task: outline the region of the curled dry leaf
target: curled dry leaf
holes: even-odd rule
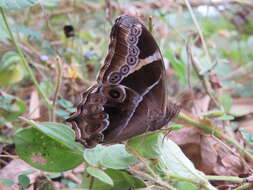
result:
[[[216,174],[217,175],[238,176],[238,174],[248,172],[244,165],[238,156],[231,152],[227,147],[216,140],[212,137],[204,134],[201,131],[194,128],[184,128],[178,131],[173,131],[167,135],[168,137],[179,145],[187,156],[194,164],[197,168],[202,171],[206,174],[212,175]]]
[[[216,90],[217,89],[223,88],[222,87],[222,85],[219,79],[218,78],[217,74],[216,73],[212,71],[212,72],[209,73],[209,81],[211,85],[212,88]]]

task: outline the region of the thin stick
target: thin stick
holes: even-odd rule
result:
[[[197,30],[200,37],[201,41],[202,44],[207,57],[209,62],[211,63],[211,60],[208,50],[205,39],[204,38],[203,33],[196,18],[191,6],[188,0],[184,0],[185,3],[189,11],[195,26]]]
[[[156,179],[150,175],[141,171],[138,171],[130,168],[130,171],[142,177],[146,178],[151,181],[155,183],[157,185],[169,190],[175,190],[177,189],[172,186],[166,183],[165,183],[162,181],[158,179]]]
[[[237,182],[241,183],[245,182],[245,180],[247,179],[233,176],[218,176],[206,175],[207,179],[213,181],[211,180],[216,181],[226,181]]]
[[[213,94],[212,89],[207,77],[205,75],[201,75],[200,73],[200,69],[201,71],[200,65],[197,59],[196,60],[192,54],[192,52],[190,47],[188,44],[187,51],[189,57],[190,55],[191,62],[195,71],[197,74],[200,80],[201,80],[204,87],[206,91],[206,92],[210,97],[216,105],[218,107],[220,107],[219,103],[216,99],[216,98]]]
[[[152,16],[149,16],[148,19],[148,28],[150,32],[151,34],[153,30],[153,25]]]
[[[234,189],[235,190],[249,190],[250,187],[253,187],[253,184],[251,183],[247,183],[245,184],[244,184]]]
[[[0,7],[1,16],[2,16],[4,23],[12,41],[15,46],[18,53],[21,58],[22,62],[23,65],[26,70],[30,76],[33,82],[38,90],[44,101],[49,109],[52,109],[52,105],[51,105],[49,100],[43,91],[40,87],[38,82],[35,77],[32,70],[29,65],[20,47],[19,47],[17,42],[14,36],[8,23],[4,9]]]
[[[53,122],[55,122],[55,114],[56,104],[59,92],[61,86],[62,78],[62,64],[61,60],[59,56],[56,57],[57,73],[56,88],[54,95],[53,100],[52,106],[53,105],[52,113],[51,117]]]
[[[19,157],[15,155],[6,155],[0,154],[0,159],[1,157],[4,158],[10,158],[15,159]]]

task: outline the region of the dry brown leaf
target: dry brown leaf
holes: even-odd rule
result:
[[[174,141],[175,143],[179,145],[183,145],[191,143],[196,144],[200,144],[200,135],[198,130],[191,128],[184,128],[178,131],[173,131],[168,134],[167,137]]]
[[[201,158],[201,171],[202,171],[207,174],[211,174],[213,173],[213,169],[217,163],[218,155],[218,154],[215,148],[215,145],[217,145],[217,142],[212,138],[208,136],[201,136],[200,150]]]
[[[246,119],[242,121],[238,122],[238,128],[240,129],[244,129],[253,134],[253,118],[249,118],[247,119]]]
[[[40,116],[40,104],[39,95],[37,90],[33,90],[31,93],[30,99],[29,110],[29,114],[28,112],[29,119],[38,119]]]
[[[235,99],[234,98],[233,103],[229,112],[231,112],[229,113],[235,116],[242,116],[247,115],[253,113],[253,98],[238,98],[240,99]]]
[[[192,113],[195,117],[199,117],[201,116],[203,112],[207,112],[208,110],[208,109],[210,102],[210,97],[206,95],[207,96],[201,97],[203,98],[194,99],[194,105],[192,109]]]
[[[18,176],[23,172],[29,169],[32,169],[36,171],[36,172],[29,175],[29,176],[31,183],[33,183],[36,177],[42,173],[38,170],[32,167],[22,160],[20,159],[15,159],[10,162],[10,163],[0,170],[0,178],[7,178],[12,180],[16,182],[18,182]],[[10,187],[4,187],[4,190],[15,190],[19,189],[18,186],[19,185],[14,185]]]

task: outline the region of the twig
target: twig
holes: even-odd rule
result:
[[[44,101],[49,109],[52,109],[52,105],[51,105],[49,100],[43,91],[40,87],[38,82],[35,77],[32,70],[29,65],[22,51],[18,45],[18,44],[12,32],[7,20],[4,9],[0,7],[1,16],[2,16],[4,23],[12,41],[15,46],[18,53],[21,58],[22,62],[23,65],[26,70],[30,76],[33,82],[38,90]]]
[[[184,0],[185,3],[189,11],[195,26],[197,30],[200,37],[201,41],[202,44],[208,60],[209,62],[210,64],[211,62],[211,60],[208,50],[205,39],[204,38],[203,33],[196,18],[191,6],[188,0]]]
[[[0,154],[0,159],[1,157],[4,158],[10,158],[15,159],[19,157],[15,155],[6,155]]]
[[[149,16],[148,19],[148,28],[150,32],[151,34],[153,30],[153,27],[152,16]]]
[[[242,183],[246,181],[246,180],[247,179],[233,176],[218,176],[206,175],[206,177],[207,179],[213,181],[211,180],[216,181],[226,181],[237,182]]]
[[[202,83],[207,93],[213,101],[217,107],[220,107],[219,103],[216,99],[216,98],[213,93],[212,90],[211,86],[206,75],[201,75],[200,72],[201,71],[200,64],[197,59],[196,60],[192,54],[192,52],[190,47],[188,44],[187,49],[188,56],[190,56],[190,59],[194,69]]]
[[[62,64],[61,60],[59,56],[56,57],[57,73],[56,88],[54,95],[53,100],[52,106],[53,105],[52,113],[51,117],[53,122],[54,122],[56,118],[55,119],[55,115],[56,103],[57,99],[61,84],[62,80]]]
[[[249,190],[249,188],[253,186],[253,184],[251,183],[247,183],[245,184],[244,184],[234,189],[235,190]]]
[[[133,149],[129,147],[128,150],[130,153],[131,153],[140,161],[145,165],[146,169],[148,169],[148,170],[153,177],[158,178],[159,178],[156,174],[150,167],[148,163],[143,159],[145,158],[143,158],[136,153]]]
[[[94,182],[94,177],[90,175],[90,178],[89,189],[92,189]]]
[[[166,189],[171,190],[175,190],[177,189],[172,186],[168,184],[163,182],[163,181],[156,179],[153,178],[153,177],[146,173],[139,171],[131,169],[131,173],[132,172],[149,180],[154,182],[155,184],[160,186]]]

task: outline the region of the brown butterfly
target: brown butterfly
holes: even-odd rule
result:
[[[171,120],[178,113],[181,107],[173,104],[167,105],[166,100],[165,71],[163,59],[159,48],[150,32],[146,28],[137,18],[127,15],[123,15],[116,19],[111,31],[110,38],[109,51],[104,64],[101,69],[97,79],[97,83],[84,92],[76,111],[66,121],[71,122],[76,134],[76,140],[89,148],[93,147],[100,143],[105,144],[117,143],[146,132],[160,129]]]

